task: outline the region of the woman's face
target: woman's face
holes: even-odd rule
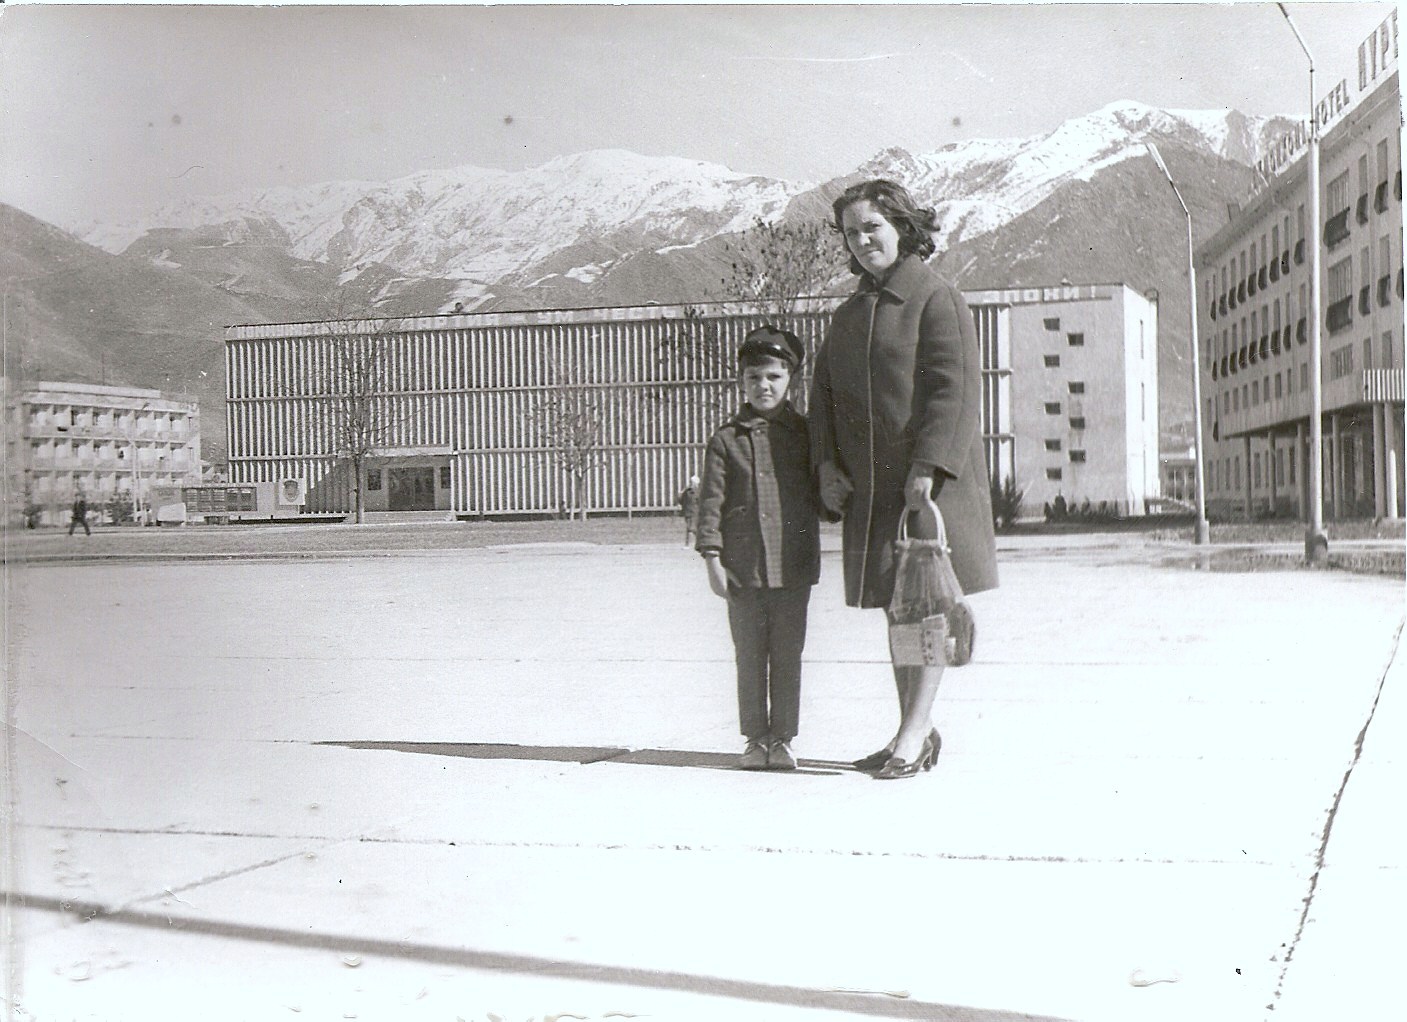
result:
[[[899,258],[899,233],[870,200],[861,200],[846,207],[842,212],[841,225],[846,245],[850,253],[870,276],[879,277],[889,270]]]

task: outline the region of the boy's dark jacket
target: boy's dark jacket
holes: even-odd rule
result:
[[[810,465],[807,422],[788,403],[770,421],[745,404],[709,440],[699,491],[696,548],[699,552],[719,551],[723,565],[744,588],[778,588],[814,585],[819,580],[819,540],[818,507]]]

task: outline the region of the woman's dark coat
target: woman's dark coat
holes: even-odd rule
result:
[[[864,607],[887,607],[894,586],[893,544],[904,503],[904,484],[913,462],[932,464],[943,483],[937,502],[945,520],[954,568],[966,594],[996,587],[997,579],[991,500],[980,427],[981,395],[980,349],[972,316],[958,289],[936,276],[916,255],[902,256],[880,287],[865,275],[859,290],[837,310],[816,359],[809,409],[813,465],[833,460],[855,486],[843,519],[843,557],[847,604]]]

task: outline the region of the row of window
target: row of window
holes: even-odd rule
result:
[[[1272,401],[1272,379],[1274,400],[1292,394],[1295,390],[1293,367],[1244,383],[1239,388],[1232,387],[1222,393],[1222,413],[1236,412],[1258,406],[1264,401]],[[1308,364],[1302,361],[1299,367],[1299,390],[1304,391],[1309,389]]]
[[[125,441],[70,442],[66,441],[51,442],[43,441],[32,445],[30,449],[32,457],[47,459],[94,461],[131,460],[133,446]],[[140,461],[145,464],[168,458],[178,463],[184,463],[188,456],[189,446],[139,446],[135,448]]]
[[[150,424],[158,428],[165,426],[174,427],[186,418],[185,413],[170,412],[166,413],[143,412],[86,409],[51,406],[29,405],[29,422],[33,425],[48,425],[91,426],[132,425],[134,420],[138,428]]]
[[[1229,490],[1235,493],[1240,491],[1242,486],[1242,462],[1240,456],[1230,456],[1219,459],[1212,459],[1209,465],[1210,470],[1209,489],[1213,491]],[[1275,451],[1274,468],[1276,487],[1293,486],[1296,482],[1296,458],[1293,451],[1280,448]],[[1252,461],[1249,466],[1253,488],[1260,488],[1263,484],[1263,478],[1268,482],[1269,472],[1262,469],[1268,469],[1271,463],[1270,452],[1253,452]]]
[[[1059,467],[1048,467],[1045,471],[1046,479],[1053,481],[1061,481],[1063,478],[1063,469]],[[1071,451],[1071,461],[1084,461],[1083,452],[1077,452]],[[1073,456],[1077,453],[1082,456],[1078,459]]]
[[[1296,391],[1294,367],[1288,367],[1282,372],[1278,371],[1225,390],[1221,393],[1222,412],[1232,412],[1257,407],[1263,402],[1291,395]],[[1373,337],[1363,338],[1358,349],[1362,354],[1362,368],[1394,368],[1395,359],[1392,330],[1382,334],[1376,350],[1377,359],[1375,364],[1375,346]],[[1354,344],[1350,343],[1329,352],[1329,379],[1336,380],[1353,373],[1356,367],[1356,350]],[[1299,391],[1309,390],[1308,362],[1301,362],[1298,367]]]
[[[1069,461],[1074,462],[1081,463],[1086,461],[1086,451],[1082,449],[1071,449],[1069,452]],[[1046,451],[1057,452],[1061,451],[1063,445],[1061,439],[1045,439],[1044,443]]]
[[[1047,415],[1058,415],[1062,414],[1062,404],[1059,402],[1044,402],[1044,409]],[[1084,416],[1080,415],[1072,415],[1069,419],[1069,424],[1071,429],[1082,429],[1086,428],[1086,421]]]
[[[366,490],[371,491],[381,491],[383,484],[383,472],[378,467],[366,470]],[[450,489],[452,484],[451,468],[447,464],[438,468],[439,489]]]
[[[1057,333],[1061,331],[1061,321],[1059,317],[1048,317],[1043,319],[1043,326],[1047,331]],[[1084,332],[1069,332],[1066,336],[1068,347],[1078,347],[1084,345]]]
[[[95,473],[51,474],[41,472],[34,474],[29,483],[31,493],[37,498],[56,494],[65,495],[70,494],[75,485],[82,487],[89,498],[91,504],[95,496],[131,493],[131,480],[125,476],[107,476]],[[151,486],[169,485],[187,480],[185,475],[167,473],[142,478],[139,493],[144,492]]]
[[[1252,238],[1249,247],[1232,256],[1204,283],[1204,299],[1214,321],[1290,272],[1292,238],[1294,264],[1304,263],[1305,205],[1299,204],[1295,216],[1295,232],[1291,234],[1291,216],[1286,214],[1257,240]],[[1393,169],[1388,139],[1384,138],[1376,144],[1376,176],[1370,173],[1368,154],[1362,154],[1358,161],[1359,190],[1356,206],[1356,217],[1359,224],[1368,224],[1371,210],[1380,214],[1388,209],[1390,190],[1401,202],[1401,172]],[[1332,249],[1350,236],[1349,218],[1355,211],[1351,202],[1350,171],[1346,170],[1330,182],[1326,190],[1326,206],[1329,212],[1325,225],[1325,244]],[[1391,274],[1391,252],[1385,246],[1377,276],[1363,281],[1365,288]],[[1367,248],[1364,248],[1362,272],[1371,277]],[[1330,298],[1331,302],[1349,296],[1351,280],[1341,294]],[[1301,295],[1300,316],[1304,315],[1304,301]]]
[[[1235,373],[1251,365],[1291,351],[1295,344],[1307,344],[1307,286],[1301,283],[1299,293],[1300,316],[1292,328],[1293,304],[1287,295],[1283,328],[1280,299],[1262,306],[1210,338],[1203,348],[1213,380]],[[1326,324],[1331,335],[1341,332],[1353,323],[1353,257],[1349,256],[1330,267]],[[1360,254],[1360,273],[1364,282],[1357,292],[1358,314],[1365,317],[1371,315],[1374,305],[1374,284],[1369,282],[1373,272],[1370,249],[1365,247]],[[1390,269],[1376,278],[1376,305],[1381,308],[1391,305],[1393,285]],[[1390,239],[1384,237],[1380,242],[1379,269],[1392,266]],[[1398,269],[1396,293],[1402,296],[1402,272]]]

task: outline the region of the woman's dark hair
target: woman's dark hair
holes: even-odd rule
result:
[[[932,207],[920,207],[902,185],[888,179],[871,179],[850,186],[833,203],[834,220],[829,226],[843,237],[842,215],[845,209],[861,201],[870,201],[876,208],[897,230],[899,237],[899,255],[917,254],[922,260],[932,255],[936,247],[931,234],[937,231],[936,212]],[[852,254],[849,258],[849,268],[857,277],[865,272]]]

